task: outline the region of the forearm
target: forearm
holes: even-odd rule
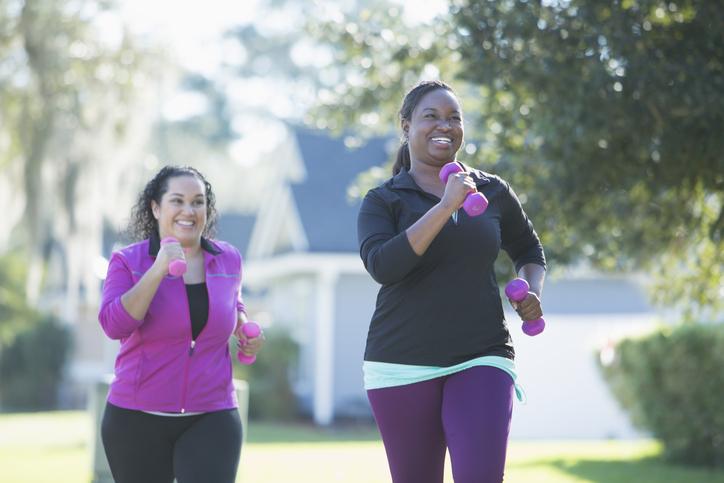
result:
[[[424,254],[446,223],[455,210],[447,207],[440,203],[434,206],[416,222],[406,230],[407,237],[413,250],[418,256]]]
[[[518,272],[518,276],[526,280],[530,287],[530,291],[536,294],[541,299],[545,275],[545,268],[539,264],[529,263],[521,267]]]
[[[160,284],[165,275],[152,266],[133,287],[121,296],[121,302],[126,311],[135,319],[140,320],[144,318]]]

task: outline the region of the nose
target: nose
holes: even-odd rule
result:
[[[438,123],[438,128],[440,129],[447,130],[451,129],[451,121],[448,119],[440,119]]]

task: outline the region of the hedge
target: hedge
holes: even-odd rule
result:
[[[57,408],[59,389],[63,379],[63,372],[71,350],[72,339],[69,329],[52,316],[40,315],[40,321],[29,320],[26,327],[17,333],[10,344],[0,348],[0,410],[7,411],[47,410]]]
[[[625,410],[630,414],[633,424],[650,433],[664,444],[664,457],[672,462],[717,467],[724,467],[724,324],[702,324],[681,325],[674,328],[666,328],[643,338],[622,340],[615,347],[615,356],[610,364],[599,366],[614,395]]]

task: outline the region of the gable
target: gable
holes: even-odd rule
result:
[[[304,231],[299,219],[299,215],[293,200],[289,186],[285,184],[280,184],[273,193],[266,197],[266,202],[262,204],[257,216],[249,244],[248,258],[265,258],[278,254],[293,251],[306,251],[308,244]]]
[[[344,137],[333,138],[327,133],[299,128],[295,128],[295,135],[298,149],[306,169],[306,175],[303,181],[292,184],[291,190],[308,243],[308,250],[314,252],[358,252],[357,231],[357,214],[362,199],[349,199],[348,188],[354,183],[357,176],[373,167],[385,164],[390,157],[389,145],[391,138],[381,137],[371,139],[358,148],[351,148],[345,145]]]

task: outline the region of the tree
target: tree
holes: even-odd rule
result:
[[[217,195],[217,206],[223,213],[255,213],[270,190],[277,186],[281,177],[299,175],[288,168],[290,142],[288,125],[301,123],[303,114],[312,103],[321,78],[318,67],[331,61],[330,49],[314,48],[303,28],[309,5],[309,0],[263,0],[256,3],[253,13],[246,21],[224,32],[220,48],[224,53],[221,65],[202,71],[186,71],[181,74],[180,96],[193,99],[198,108],[162,119],[158,126],[158,157],[167,162],[196,165],[213,181]]]
[[[327,101],[315,113],[336,128],[351,120],[368,129],[387,130],[391,123],[365,124],[371,112],[378,118],[393,120],[403,93],[421,77],[440,77],[452,83],[461,95],[468,125],[467,161],[506,176],[517,189],[544,240],[552,263],[570,263],[584,258],[607,270],[645,268],[660,276],[655,298],[667,303],[684,302],[685,316],[694,317],[696,307],[717,311],[724,307],[720,293],[724,227],[724,98],[724,14],[713,1],[691,0],[669,3],[651,0],[621,0],[616,2],[507,0],[503,1],[458,0],[451,3],[450,12],[430,26],[403,27],[399,10],[390,5],[349,14],[342,22],[314,21],[309,30],[335,48],[338,63],[345,66],[347,85],[323,93]]]
[[[98,285],[93,268],[93,254],[99,254],[104,214],[112,213],[126,183],[134,180],[132,166],[139,164],[138,146],[144,142],[150,116],[140,108],[147,94],[152,65],[158,65],[159,55],[137,46],[113,15],[111,2],[90,0],[86,1],[15,0],[3,3],[0,9],[0,62],[0,138],[7,149],[0,149],[0,178],[12,191],[7,197],[21,200],[18,204],[22,216],[12,220],[6,230],[14,235],[7,243],[27,250],[29,265],[26,293],[31,304],[37,303],[43,283],[55,284],[63,294],[65,317],[73,317],[82,285],[87,296],[92,299]],[[59,269],[48,275],[44,268],[53,257]]]

